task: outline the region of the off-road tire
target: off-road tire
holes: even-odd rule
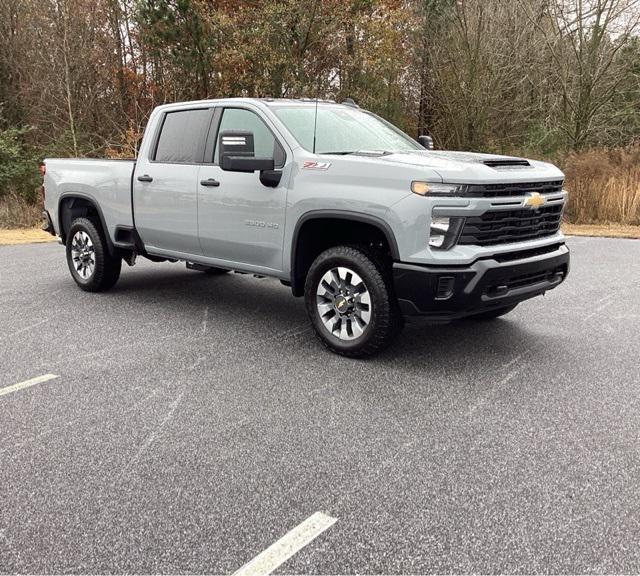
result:
[[[324,251],[314,260],[307,275],[305,285],[305,302],[308,314],[317,336],[324,346],[334,353],[353,358],[363,358],[377,353],[389,345],[402,328],[403,321],[393,289],[391,260],[366,247],[354,246],[337,246]],[[324,275],[337,268],[346,268],[356,273],[364,283],[371,302],[369,321],[359,336],[349,340],[344,340],[331,333],[322,320],[318,302],[324,302],[324,297],[319,297],[318,293]]]
[[[86,217],[80,217],[73,221],[66,238],[66,252],[67,262],[73,279],[82,290],[92,292],[98,292],[107,291],[115,285],[120,275],[122,262],[121,258],[110,255],[106,241],[100,225]],[[78,233],[84,233],[90,238],[93,252],[93,270],[87,277],[83,277],[77,268],[72,255],[74,243],[74,239]]]

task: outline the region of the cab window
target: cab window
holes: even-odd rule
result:
[[[255,113],[247,109],[233,108],[226,108],[223,112],[218,131],[219,135],[222,131],[231,130],[251,131],[254,135],[255,156],[265,158],[274,158],[276,168],[280,168],[284,165],[285,159],[285,154],[284,150],[271,131],[260,117]],[[216,144],[214,159],[214,163],[218,165],[219,161],[218,148]]]
[[[202,161],[202,149],[209,123],[210,115],[210,109],[196,109],[171,112],[166,114],[163,122],[154,157],[155,162],[176,163],[197,163]]]

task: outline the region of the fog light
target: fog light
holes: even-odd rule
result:
[[[455,282],[455,278],[452,276],[440,276],[438,282],[435,299],[438,300],[446,300],[450,298],[453,294]]]
[[[464,218],[454,217],[445,217],[433,216],[431,222],[430,228],[429,243],[429,247],[445,250],[450,249],[457,241],[463,226]]]
[[[441,248],[444,244],[446,235],[450,227],[450,218],[440,217],[433,217],[431,223],[429,245],[432,247]]]

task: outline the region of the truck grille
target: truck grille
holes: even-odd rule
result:
[[[506,197],[523,196],[531,192],[538,192],[542,194],[557,193],[562,192],[564,180],[553,180],[555,181],[537,182],[506,183],[479,185],[468,185],[463,194],[466,197]]]
[[[559,204],[543,207],[536,211],[525,209],[489,211],[478,217],[467,217],[458,244],[484,246],[523,241],[555,234],[559,230],[563,207]]]

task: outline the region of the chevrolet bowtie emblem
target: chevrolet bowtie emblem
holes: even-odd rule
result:
[[[542,196],[539,192],[533,192],[524,200],[524,205],[531,208],[536,209],[545,204],[546,204],[546,198]]]

